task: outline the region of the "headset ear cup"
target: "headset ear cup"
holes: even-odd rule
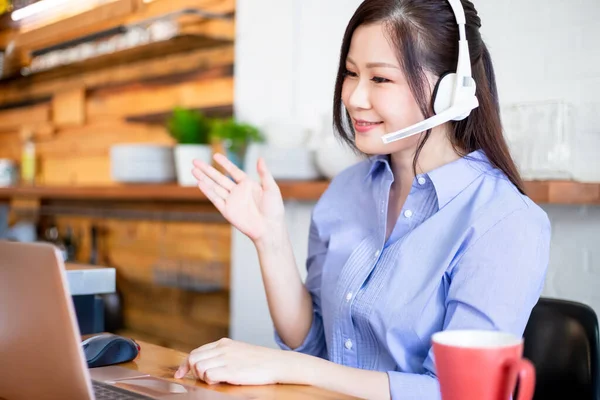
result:
[[[452,98],[456,74],[452,72],[446,72],[441,76],[436,85],[433,92],[432,99],[432,107],[435,114],[439,114],[452,106]]]

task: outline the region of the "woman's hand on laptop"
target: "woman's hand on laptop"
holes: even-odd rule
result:
[[[230,175],[232,180],[211,166],[199,160],[195,160],[192,173],[198,181],[199,188],[229,222],[247,236],[256,244],[273,232],[278,232],[284,224],[284,205],[280,190],[262,158],[258,159],[257,168],[261,183],[256,182],[223,155],[218,153],[214,155],[214,159]]]
[[[209,384],[226,383],[237,385],[260,385],[282,383],[292,383],[295,377],[293,367],[300,361],[297,353],[257,346],[225,338],[218,341],[204,345],[192,351],[176,372],[174,377],[179,379],[190,373],[196,378]]]

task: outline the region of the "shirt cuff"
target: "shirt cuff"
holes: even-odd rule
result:
[[[441,395],[437,378],[431,375],[425,374],[416,374],[393,371],[388,371],[387,373],[389,378],[391,398],[393,400],[441,400]]]
[[[323,327],[322,318],[317,313],[313,313],[313,321],[310,329],[302,344],[298,348],[293,349],[286,345],[281,338],[275,329],[274,336],[277,345],[283,350],[288,350],[306,354],[323,358],[327,358],[326,346]]]

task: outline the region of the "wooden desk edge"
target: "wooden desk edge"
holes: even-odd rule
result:
[[[207,385],[188,376],[182,379],[174,379],[174,374],[187,355],[181,352],[141,341],[137,341],[141,348],[140,353],[136,359],[128,363],[121,364],[123,367],[181,384],[206,388],[242,398],[267,399],[325,399],[354,399],[356,398],[310,386],[290,385],[237,386],[227,384]]]

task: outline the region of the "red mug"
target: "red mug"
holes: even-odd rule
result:
[[[436,333],[432,338],[435,364],[441,392],[442,400],[509,400],[513,394],[519,377],[519,383],[518,400],[532,400],[535,386],[535,370],[530,361],[522,358],[523,348],[523,339],[507,333],[492,331],[466,330],[449,330]]]

